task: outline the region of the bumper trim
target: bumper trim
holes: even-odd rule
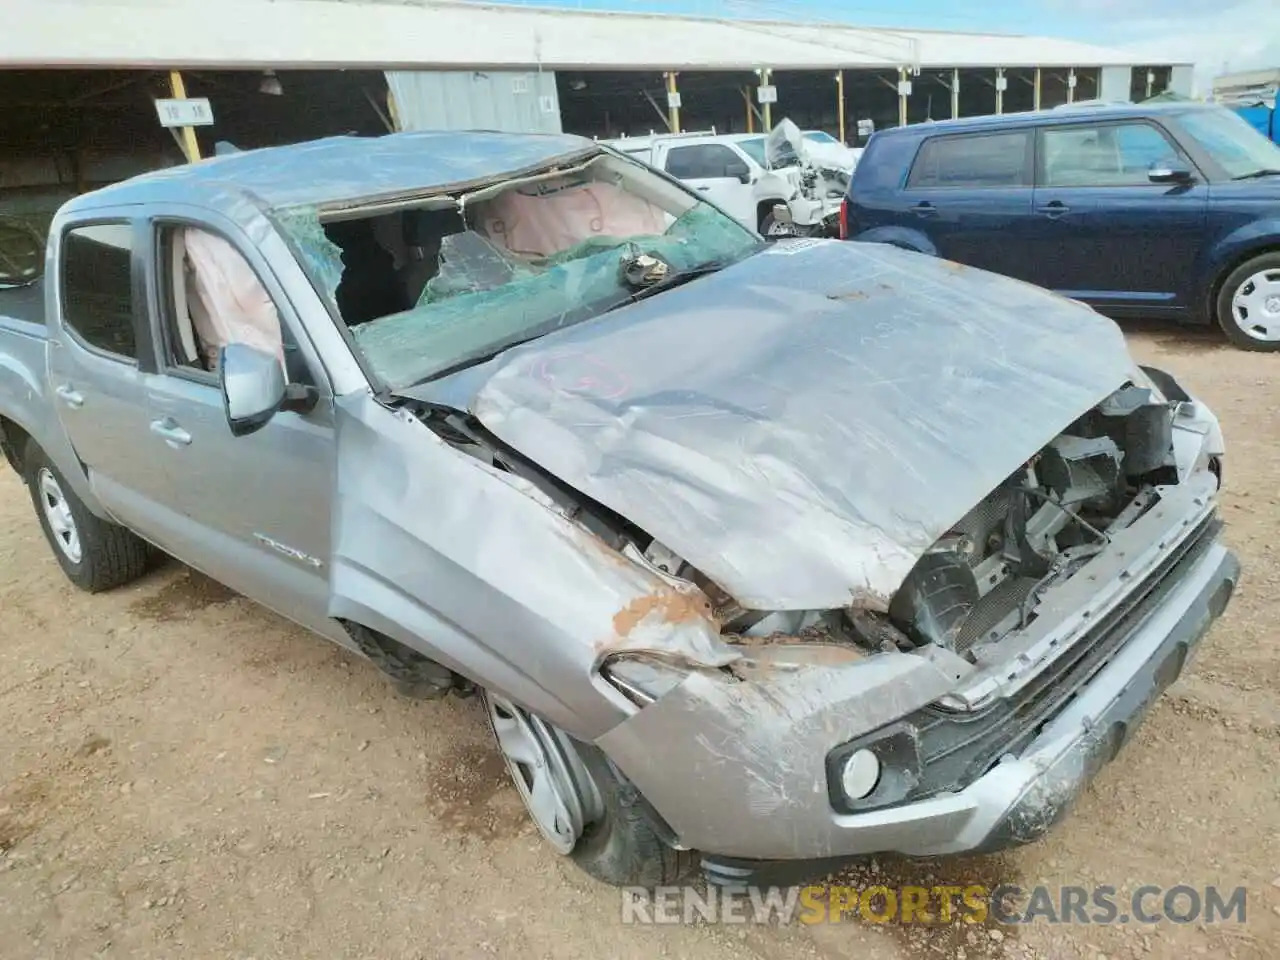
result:
[[[1006,756],[990,771],[961,791],[862,814],[832,814],[844,849],[838,856],[792,861],[766,861],[706,855],[702,865],[710,882],[739,884],[766,881],[775,876],[819,876],[856,857],[885,852],[922,856],[991,851],[1035,841],[1061,819],[1098,770],[1115,757],[1145,716],[1151,704],[1178,676],[1215,619],[1223,612],[1239,578],[1240,566],[1234,554],[1219,543],[1212,543],[1180,582],[1070,704],[1049,722],[1018,757]]]

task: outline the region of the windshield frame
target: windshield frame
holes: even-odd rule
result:
[[[735,145],[745,153],[763,169],[768,170],[772,169],[768,163],[766,146],[767,136],[763,135],[748,136],[736,141]]]
[[[1190,153],[1214,174],[1214,180],[1232,181],[1259,168],[1280,169],[1280,147],[1268,140],[1235,112],[1219,105],[1180,111],[1175,117],[1181,140]],[[1207,139],[1204,135],[1215,124],[1220,137],[1224,132],[1231,135],[1233,143],[1246,151],[1247,162],[1224,159],[1219,140]]]
[[[279,234],[313,291],[329,315],[376,396],[387,399],[419,383],[436,378],[434,373],[407,383],[392,382],[380,374],[374,361],[367,355],[343,317],[323,272],[316,269],[313,251],[307,249],[293,222],[299,214],[314,215],[321,230],[324,223],[410,208],[449,197],[464,204],[469,195],[486,192],[499,185],[512,186],[518,182],[582,168],[606,155],[647,176],[661,178],[665,186],[685,195],[690,204],[678,217],[700,208],[709,208],[743,232],[744,247],[733,263],[765,248],[766,242],[736,220],[728,211],[681,181],[608,144],[599,143],[596,149],[565,155],[538,166],[457,185],[423,187],[395,194],[375,194],[312,206],[292,206],[263,210],[266,216]],[[595,320],[629,301],[631,294],[620,290],[618,296],[583,305],[574,313],[582,313],[566,327]],[[504,345],[495,342],[494,357],[523,342],[553,333],[557,328]],[[630,241],[623,238],[614,249],[621,253]]]

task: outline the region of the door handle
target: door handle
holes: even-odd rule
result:
[[[711,188],[708,186],[704,185],[702,186],[698,186],[696,189],[701,192],[708,192]]]
[[[191,435],[183,429],[171,417],[166,417],[151,422],[150,427],[151,432],[165,440],[167,444],[174,448],[189,445],[192,439]]]
[[[922,201],[913,206],[913,212],[919,217],[923,218],[936,216],[938,211],[936,207],[929,201]]]
[[[84,405],[85,399],[83,395],[68,384],[56,386],[55,391],[56,395],[69,407],[77,409]]]
[[[1070,212],[1070,206],[1059,200],[1055,200],[1038,206],[1037,211],[1044,214],[1050,219],[1056,219]]]

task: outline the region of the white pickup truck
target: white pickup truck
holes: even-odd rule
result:
[[[697,132],[630,137],[604,142],[609,146],[665,172],[693,187],[744,225],[768,237],[792,235],[795,225],[813,230],[837,214],[856,162],[856,155],[829,136],[816,131],[802,133],[791,121],[784,121],[770,134]],[[774,215],[779,203],[789,208],[790,223]]]

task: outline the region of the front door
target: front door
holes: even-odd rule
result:
[[[157,350],[156,373],[147,377],[151,450],[149,456],[166,471],[186,522],[182,544],[174,551],[213,578],[320,633],[333,636],[338,627],[327,619],[331,508],[336,461],[331,393],[286,298],[259,254],[228,224],[211,227],[160,218],[150,226],[149,239],[160,267],[152,323]],[[309,414],[281,412],[257,432],[237,438],[230,433],[216,372],[217,349],[231,341],[278,350],[293,382],[307,382],[320,390],[321,400]]]
[[[752,187],[730,171],[747,169],[746,161],[727,145],[714,143],[669,146],[665,159],[664,169],[672,176],[684,182],[751,230],[758,230],[756,203]]]
[[[69,227],[55,242],[61,274],[46,281],[57,284],[56,335],[50,342],[49,369],[54,407],[77,457],[84,465],[94,495],[115,519],[165,547],[167,480],[162,468],[149,455],[149,415],[140,360],[150,351],[141,286],[142,258],[136,254],[142,229],[123,217]]]
[[[1151,183],[1148,174],[1153,164],[1174,162],[1194,170],[1191,160],[1153,123],[1138,120],[1115,123],[1080,123],[1042,128],[1039,135],[1035,205],[1036,235],[1030,248],[1036,268],[1035,282],[1064,294],[1118,312],[1175,315],[1190,307],[1194,268],[1205,242],[1208,188],[1201,177],[1188,184]]]

